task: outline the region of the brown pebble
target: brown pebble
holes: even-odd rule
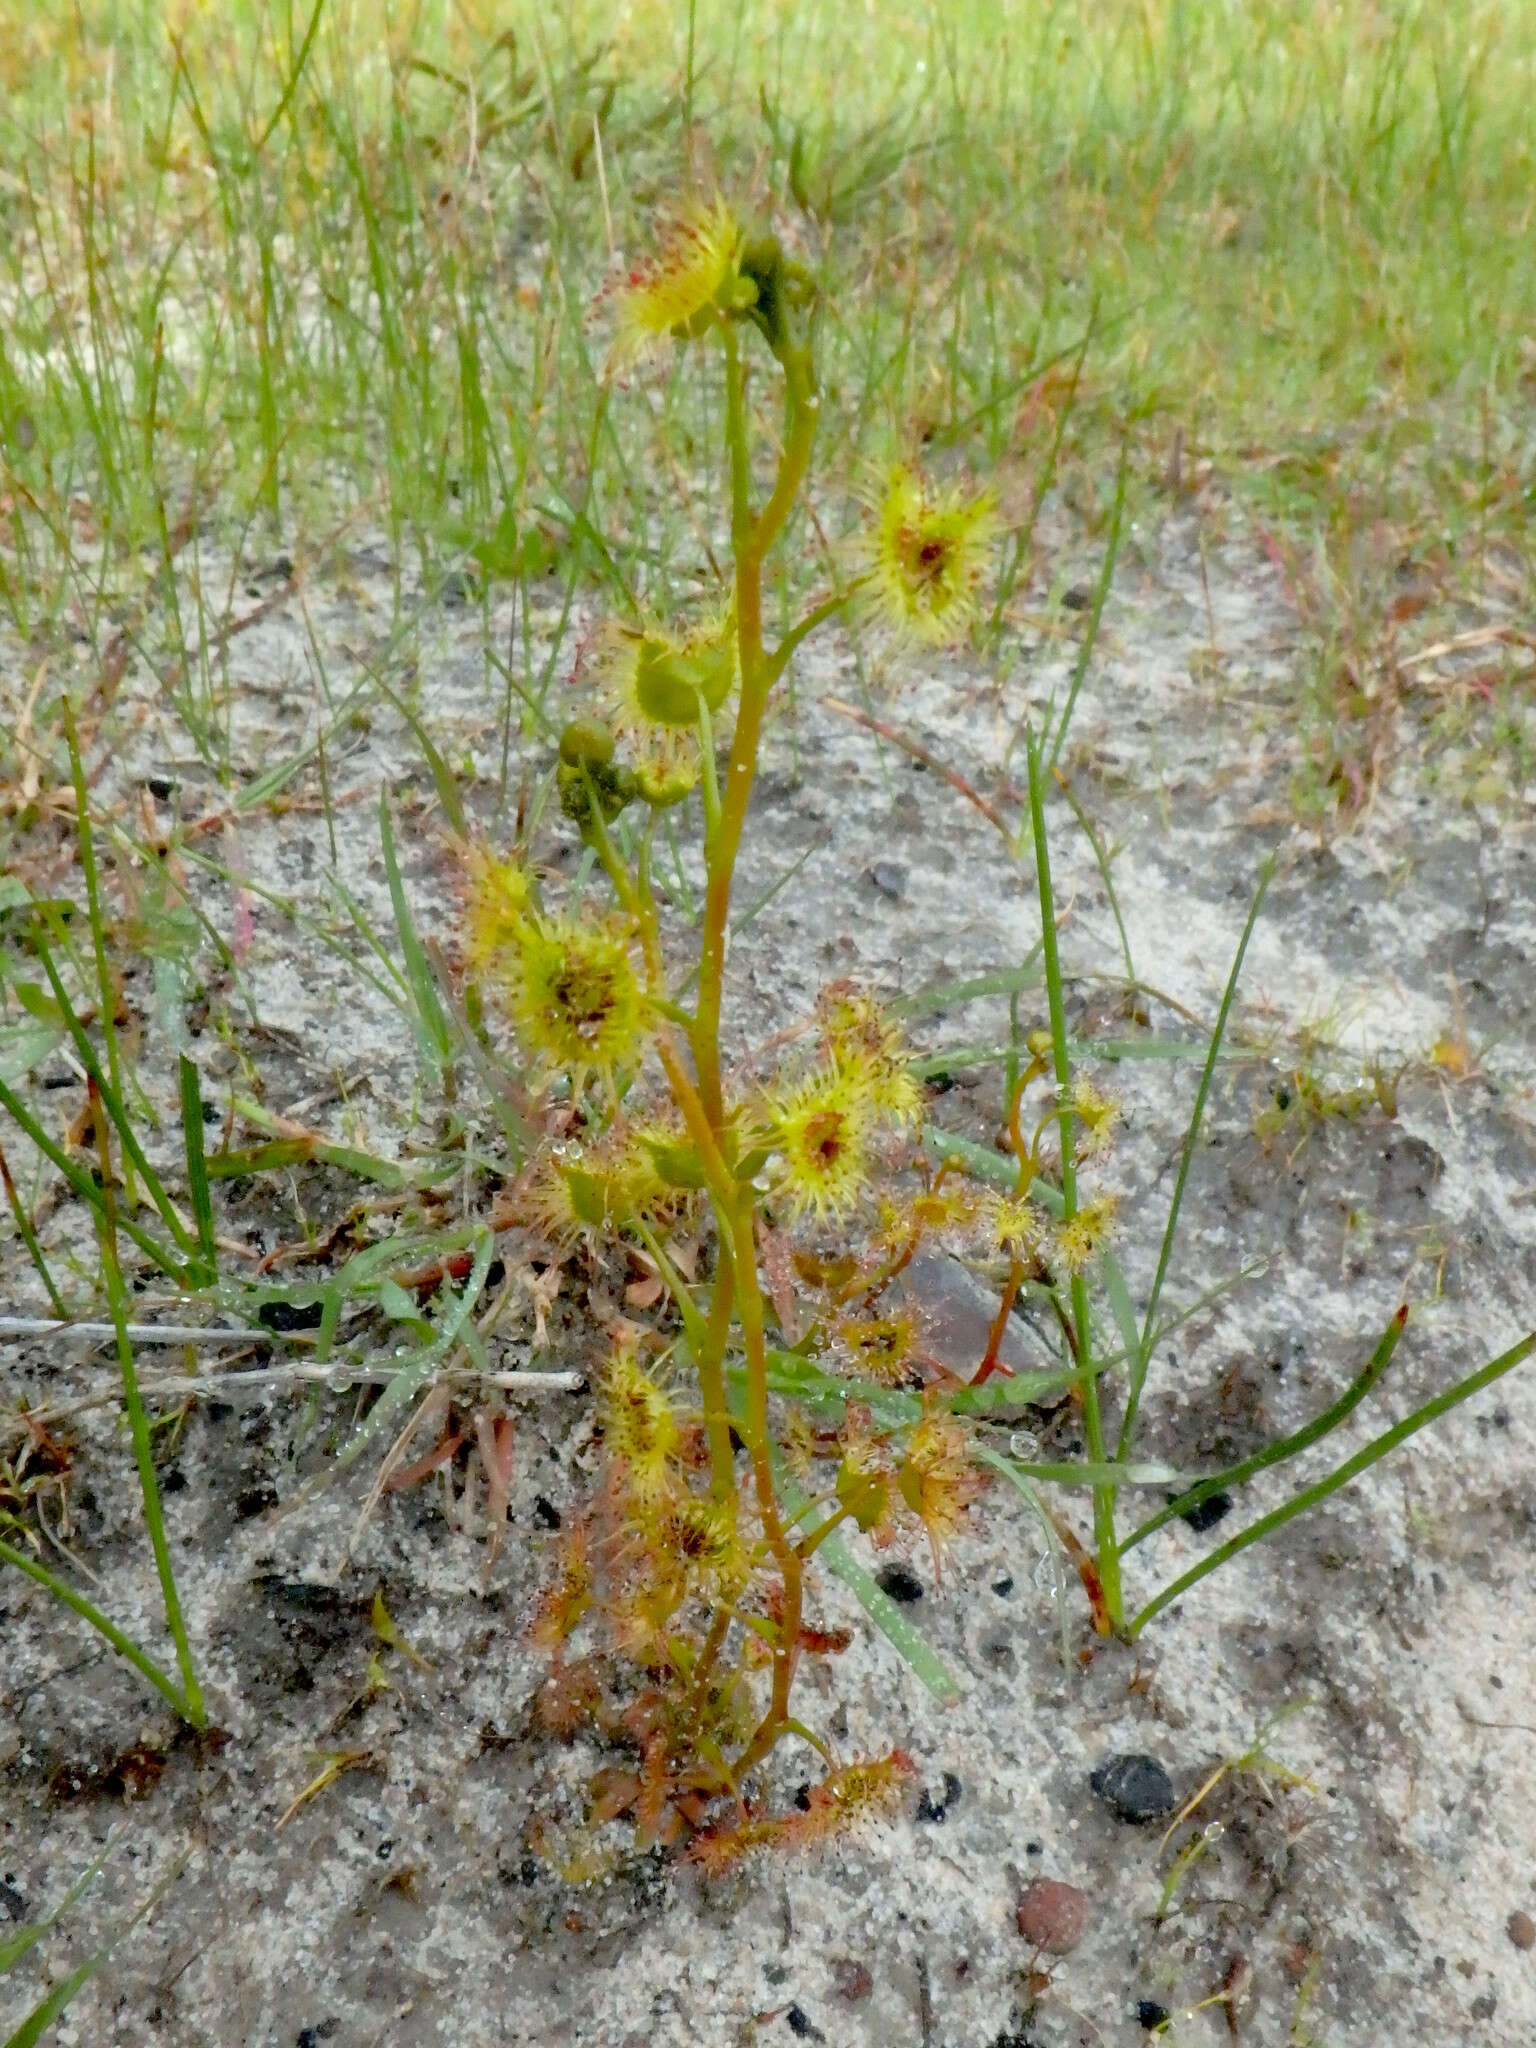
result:
[[[1017,1908],[1017,1922],[1020,1934],[1037,1949],[1062,1956],[1075,1948],[1083,1936],[1089,1920],[1091,1905],[1088,1893],[1058,1880],[1039,1878],[1030,1883],[1020,1897]]]
[[[873,1986],[872,1975],[866,1966],[853,1958],[837,1957],[831,1961],[831,1972],[837,1994],[850,2003],[862,2001],[871,1994]]]
[[[1511,1912],[1506,1924],[1506,1931],[1511,1942],[1518,1950],[1527,1951],[1536,1945],[1536,1923],[1529,1914],[1521,1910]]]

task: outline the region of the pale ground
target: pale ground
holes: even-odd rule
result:
[[[1536,1954],[1511,1942],[1510,1913],[1536,1911],[1536,1370],[1516,1373],[1155,1621],[1137,1650],[1095,1645],[1074,1602],[1066,1668],[1033,1523],[1011,1495],[988,1493],[941,1589],[920,1552],[917,1620],[965,1683],[963,1704],[941,1711],[833,1582],[821,1606],[859,1631],[852,1651],[816,1669],[805,1709],[851,1753],[908,1747],[943,1818],[902,1820],[823,1860],[757,1870],[714,1895],[650,1860],[605,1883],[571,1888],[526,1856],[529,1822],[568,1801],[591,1764],[532,1733],[526,1703],[540,1669],[517,1639],[544,1540],[535,1498],[569,1508],[590,1469],[588,1398],[568,1393],[521,1412],[511,1532],[488,1575],[480,1534],[450,1527],[431,1487],[390,1497],[343,1560],[367,1480],[361,1475],[273,1525],[301,1403],[265,1392],[193,1408],[167,1509],[218,1722],[232,1738],[212,1759],[176,1752],[143,1803],[50,1797],[50,1775],[168,1731],[138,1684],[75,1624],[15,1578],[0,1581],[0,1875],[34,1911],[59,1895],[111,1829],[119,1842],[92,1899],[41,1953],[61,1972],[183,1852],[188,1867],[56,2031],[73,2048],[720,2045],[801,2038],[896,2048],[1131,2047],[1141,2000],[1173,2011],[1177,2042],[1523,2048],[1536,2038]],[[1345,1431],[1345,1449],[1536,1323],[1536,1132],[1529,1063],[1536,885],[1531,812],[1462,810],[1399,774],[1350,832],[1323,839],[1289,822],[1297,631],[1268,567],[1239,538],[1211,557],[1209,617],[1190,529],[1179,518],[1126,560],[1063,765],[1106,841],[1139,974],[1209,1019],[1266,850],[1282,859],[1245,976],[1239,1026],[1274,1052],[1226,1068],[1194,1176],[1172,1297],[1184,1301],[1261,1253],[1270,1268],[1177,1333],[1147,1393],[1145,1455],[1210,1470],[1324,1407],[1361,1363],[1400,1297],[1415,1313],[1384,1386]],[[819,850],[735,951],[733,996],[745,1038],[785,1023],[836,973],[906,990],[1018,960],[1037,931],[1029,878],[958,795],[817,702],[858,688],[840,656],[801,666],[799,729],[774,734],[741,891],[747,901],[813,838]],[[305,1114],[385,1151],[399,1145],[416,1069],[403,1019],[259,905],[244,971],[266,1030],[236,1033],[279,1110],[345,1083]],[[396,788],[407,884],[429,930],[450,893],[428,777],[390,709],[331,751],[340,870],[387,930],[375,803],[381,777]],[[879,710],[993,795],[1020,718],[1066,675],[1071,642],[1030,639],[1005,688],[952,668],[890,691]],[[1194,1071],[1149,1060],[1114,1071],[1130,1125],[1112,1175],[1127,1194],[1121,1253],[1135,1289],[1150,1275]],[[239,768],[265,769],[303,736],[314,702],[297,614],[285,606],[230,647]],[[465,608],[426,613],[414,642],[422,713],[448,758],[499,774],[498,707]],[[126,1454],[104,1408],[82,1417],[78,1551],[157,1640]],[[1157,1756],[1183,1800],[1277,1716],[1268,1750],[1296,1779],[1229,1773],[1174,1840],[1114,1818],[1088,1789],[1094,1764],[1118,1750]],[[1065,956],[1087,1023],[1112,1030],[1116,937],[1089,848],[1060,804],[1053,817]],[[1396,1107],[1254,1135],[1305,1029],[1344,1052],[1316,1055],[1335,1085],[1411,1060]],[[327,904],[325,823],[304,808],[231,825],[222,856],[312,906]],[[1083,1943],[1036,1980],[1013,1914],[1021,1884],[1040,1872],[1086,1888],[1093,1912]],[[265,1247],[341,1215],[356,1192],[323,1173],[232,1201],[222,1225]],[[338,689],[380,625],[368,563],[309,602]],[[108,1385],[106,1357],[0,1346],[6,1400]],[[429,1671],[390,1659],[394,1690],[360,1707],[375,1588]],[[1174,1524],[1131,1560],[1133,1586],[1151,1589],[1219,1539]],[[938,1098],[936,1115],[986,1141],[998,1110],[995,1068]],[[998,1039],[1006,1018],[991,1001],[925,1026],[925,1045]],[[1422,1064],[1458,1007],[1479,1072],[1454,1081]],[[369,1756],[275,1831],[323,1750]],[[161,724],[147,710],[117,773],[167,773]],[[1214,1832],[1158,1919],[1174,1855],[1201,1825]],[[0,1985],[0,2032],[42,1982],[24,1970]],[[234,1055],[207,1034],[195,1042],[211,1098]],[[182,758],[182,813],[198,817],[216,794]],[[203,891],[220,929],[236,928],[227,891]],[[1344,1453],[1333,1446],[1288,1469],[1314,1478]],[[1246,1996],[1190,2011],[1252,1970]],[[869,1971],[868,1996],[846,1998],[850,1961]],[[528,1357],[526,1317],[503,1352]],[[783,1789],[809,1772],[786,1750]]]

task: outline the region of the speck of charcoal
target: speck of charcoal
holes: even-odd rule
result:
[[[1194,1533],[1202,1533],[1220,1523],[1231,1510],[1232,1502],[1230,1495],[1224,1492],[1216,1492],[1179,1513],[1180,1517]],[[1166,1496],[1170,1503],[1179,1497],[1174,1493]]]
[[[876,1575],[877,1584],[888,1597],[900,1604],[913,1604],[923,1597],[924,1589],[920,1580],[908,1566],[898,1563],[885,1565]]]
[[[1000,1597],[1008,1597],[1014,1589],[1014,1581],[1012,1577],[1006,1575],[993,1582],[992,1591]]]
[[[1166,2024],[1170,2017],[1169,2009],[1157,2002],[1149,1999],[1138,2000],[1135,2010],[1137,2022],[1144,2030],[1149,2031]]]
[[[1150,1822],[1171,1812],[1176,1804],[1176,1795],[1167,1771],[1159,1761],[1145,1754],[1129,1753],[1112,1756],[1099,1765],[1090,1775],[1090,1789],[1118,1818],[1134,1824]]]
[[[792,2033],[801,2038],[816,2036],[818,2032],[808,2015],[796,2004],[791,2004],[786,2013],[786,2019]]]

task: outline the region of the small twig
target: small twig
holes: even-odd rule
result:
[[[826,697],[821,700],[824,707],[875,733],[943,777],[956,791],[977,808],[1000,833],[1010,848],[1014,842],[1014,832],[998,809],[958,773],[926,747],[891,725],[836,697]]]
[[[261,1329],[128,1323],[125,1328],[129,1341],[142,1345],[246,1345],[267,1341],[275,1334]],[[111,1323],[22,1317],[0,1317],[0,1339],[21,1339],[71,1334],[101,1342],[113,1342],[116,1333]]]
[[[399,1370],[363,1368],[340,1363],[328,1365],[296,1363],[282,1366],[202,1376],[169,1376],[144,1379],[144,1391],[165,1394],[208,1394],[224,1399],[243,1386],[311,1383],[338,1389],[352,1386],[389,1384]],[[511,1393],[540,1394],[563,1391],[579,1391],[587,1384],[583,1375],[575,1370],[483,1372],[457,1367],[439,1373],[426,1383],[432,1385],[463,1383]]]

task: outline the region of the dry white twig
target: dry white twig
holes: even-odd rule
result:
[[[268,1341],[277,1333],[261,1329],[128,1323],[125,1327],[127,1338],[136,1345],[194,1345],[247,1344]],[[68,1334],[99,1342],[112,1342],[117,1334],[114,1325],[108,1322],[66,1321],[46,1318],[0,1317],[0,1339],[26,1339]]]

